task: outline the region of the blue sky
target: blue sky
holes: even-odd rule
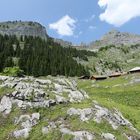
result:
[[[133,33],[140,34],[140,27],[139,29],[140,21],[140,0],[84,0],[0,0],[0,22],[4,21],[15,20],[31,21],[35,21],[39,22],[45,26],[49,35],[56,38],[60,38],[66,40],[71,41],[76,44],[82,42],[87,43],[100,38],[104,34],[112,29],[116,29],[120,31],[130,32]]]

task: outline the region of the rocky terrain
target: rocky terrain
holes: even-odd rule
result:
[[[71,47],[72,45],[72,43],[67,41],[61,40],[63,39],[58,39],[54,38],[53,41],[59,44],[63,47]]]
[[[44,140],[42,139],[58,140],[62,139],[63,140],[92,140],[96,139],[109,140],[115,140],[119,139],[115,132],[122,136],[124,140],[140,140],[140,134],[131,122],[125,118],[119,110],[115,108],[114,109],[110,109],[101,105],[101,104],[91,98],[90,95],[78,86],[77,79],[73,78],[68,79],[63,77],[50,77],[37,79],[32,77],[27,77],[21,78],[5,76],[0,76],[0,121],[1,127],[0,139],[7,139],[11,140],[16,138],[17,139],[37,139]],[[108,125],[110,129],[98,131],[97,126],[103,124],[107,127]],[[81,128],[78,129],[77,125],[86,125]],[[90,128],[95,127],[94,131],[88,128]],[[88,101],[88,107],[86,105]],[[5,127],[8,125],[8,128]]]
[[[88,57],[88,61],[80,61],[81,64],[87,66],[91,71],[91,76],[92,74],[103,75],[109,75],[116,72],[127,72],[131,69],[140,65],[140,59],[139,61],[140,55],[140,45],[136,44],[138,45],[124,46],[109,46],[100,48],[98,52],[96,52],[96,55]]]
[[[104,35],[101,39],[94,42],[90,43],[89,48],[94,49],[98,49],[102,47],[104,47],[110,45],[121,46],[122,44],[125,45],[129,46],[132,45],[140,44],[140,35],[137,35],[124,32],[120,32],[116,30],[113,30]]]
[[[15,35],[19,37],[22,36],[36,36],[34,37],[38,36],[44,39],[47,39],[47,35],[46,28],[44,27],[40,24],[36,22],[32,22],[31,20],[31,22],[15,21],[11,22],[13,21],[10,21],[6,22],[1,22],[0,25],[0,34],[5,35],[5,34],[10,35]]]

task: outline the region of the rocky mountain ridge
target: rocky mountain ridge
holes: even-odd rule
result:
[[[133,45],[140,44],[140,35],[130,33],[126,32],[122,32],[115,30],[111,30],[111,31],[107,33],[102,37],[101,38],[101,39],[94,41],[88,44],[83,44],[75,45],[71,42],[65,41],[61,39],[54,39],[54,41],[60,44],[65,47],[69,47],[71,46],[75,48],[80,49],[92,51],[96,51],[101,48],[106,46],[113,45],[118,46],[122,46],[124,45],[129,46]]]
[[[48,34],[47,36],[46,28],[39,23],[30,21],[9,21],[5,22],[1,22],[0,25],[0,34],[5,35],[5,34],[8,35],[15,35],[19,37],[22,36],[31,36],[40,37],[44,39],[47,39]]]
[[[92,42],[89,44],[89,48],[93,49],[93,48],[97,49],[96,48],[98,49],[102,47],[104,47],[110,45],[120,46],[124,45],[128,46],[133,45],[140,44],[140,35],[133,34],[125,32],[120,32],[116,30],[113,30],[107,33],[99,40]]]
[[[105,34],[101,39],[91,42],[92,43],[81,45],[83,44],[77,45],[75,46],[72,42],[68,41],[65,41],[61,39],[53,38],[54,42],[56,42],[60,44],[61,46],[66,47],[70,47],[70,46],[74,47],[78,49],[86,49],[91,50],[95,49],[95,50],[108,45],[113,45],[118,46],[125,45],[129,46],[131,45],[140,44],[140,35],[133,34],[125,32],[121,32],[116,30],[111,30],[111,31]],[[1,22],[0,25],[0,34],[5,35],[5,34],[10,35],[15,35],[19,37],[20,36],[38,36],[44,39],[47,39],[48,37],[47,32],[45,27],[39,23],[31,21],[9,21],[5,22]]]
[[[53,41],[59,44],[64,47],[71,47],[72,46],[72,42],[62,40],[62,39],[53,38]]]

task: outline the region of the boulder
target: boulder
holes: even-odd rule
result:
[[[67,114],[71,116],[74,115],[78,115],[79,116],[81,121],[88,121],[90,118],[91,120],[92,114],[93,113],[91,108],[81,109],[70,108],[67,112]]]
[[[37,79],[36,78],[35,82],[39,82],[37,83],[44,85],[53,83],[49,80]]]
[[[29,128],[24,128],[26,129],[17,130],[13,132],[13,136],[16,138],[21,138],[19,137],[28,138],[30,130]]]
[[[93,112],[91,108],[88,108],[80,110],[80,120],[83,121],[89,121],[87,120],[91,119],[92,115]]]
[[[106,140],[116,140],[115,136],[113,134],[109,133],[102,133],[101,137]]]
[[[73,140],[85,140],[83,139],[89,140],[93,140],[94,138],[93,134],[90,133],[86,131],[75,131],[77,132],[73,132],[74,137],[75,136]]]
[[[64,134],[73,135],[74,137],[74,139],[72,140],[86,140],[84,139],[89,140],[93,140],[94,139],[94,135],[86,131],[74,131],[74,132],[70,130],[67,128],[60,128],[60,132]]]
[[[6,76],[0,76],[0,79],[1,81],[5,81],[10,77]]]
[[[16,118],[15,123],[16,124],[21,124],[21,127],[24,129],[14,131],[13,134],[13,136],[17,138],[22,137],[27,138],[29,135],[29,133],[34,125],[36,125],[38,120],[40,119],[40,114],[38,113],[34,113],[30,115],[22,115],[18,118]]]
[[[1,98],[0,107],[0,112],[4,113],[5,114],[9,114],[11,111],[12,107],[12,103],[9,97],[5,96],[3,96],[2,100]]]
[[[68,109],[67,114],[71,116],[74,115],[80,116],[79,117],[81,121],[87,121],[91,119],[94,119],[95,122],[99,123],[103,120],[105,120],[111,125],[114,130],[115,130],[120,126],[127,126],[132,130],[136,132],[136,130],[130,122],[122,116],[122,114],[118,111],[117,110],[111,111],[106,108],[99,106],[101,105],[95,104],[94,107],[91,108],[79,109],[72,108]]]
[[[55,82],[54,87],[56,92],[61,93],[63,92],[63,86],[56,83]]]
[[[67,96],[70,98],[70,102],[80,102],[85,99],[83,95],[80,91],[70,91],[69,95]]]
[[[70,108],[69,110],[68,108],[67,114],[71,116],[74,115],[80,115],[80,114],[79,110],[74,108]]]
[[[40,119],[40,113],[33,113],[31,118],[32,118],[33,121],[35,119],[38,120]]]
[[[30,115],[22,115],[18,118],[16,118],[15,123],[18,124],[21,122],[28,120],[32,119],[31,118]]]
[[[62,103],[66,103],[67,101],[64,97],[57,95],[56,96],[56,102],[60,104]]]
[[[12,104],[16,104],[18,106],[16,107],[23,108],[24,107],[23,103],[24,105],[24,101],[16,99],[12,99]]]

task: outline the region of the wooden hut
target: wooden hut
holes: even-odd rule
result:
[[[111,73],[113,74],[109,75],[109,78],[112,78],[121,76],[123,74],[120,72],[114,72],[116,73]]]
[[[94,75],[89,78],[92,80],[96,80],[96,81],[108,79],[106,78],[108,77],[103,75],[99,76],[94,76]]]
[[[86,79],[84,80],[90,79],[90,76],[84,75],[78,78],[81,79]]]
[[[134,68],[130,70],[129,69],[129,73],[133,74],[134,73],[140,73],[140,67],[136,67]]]

